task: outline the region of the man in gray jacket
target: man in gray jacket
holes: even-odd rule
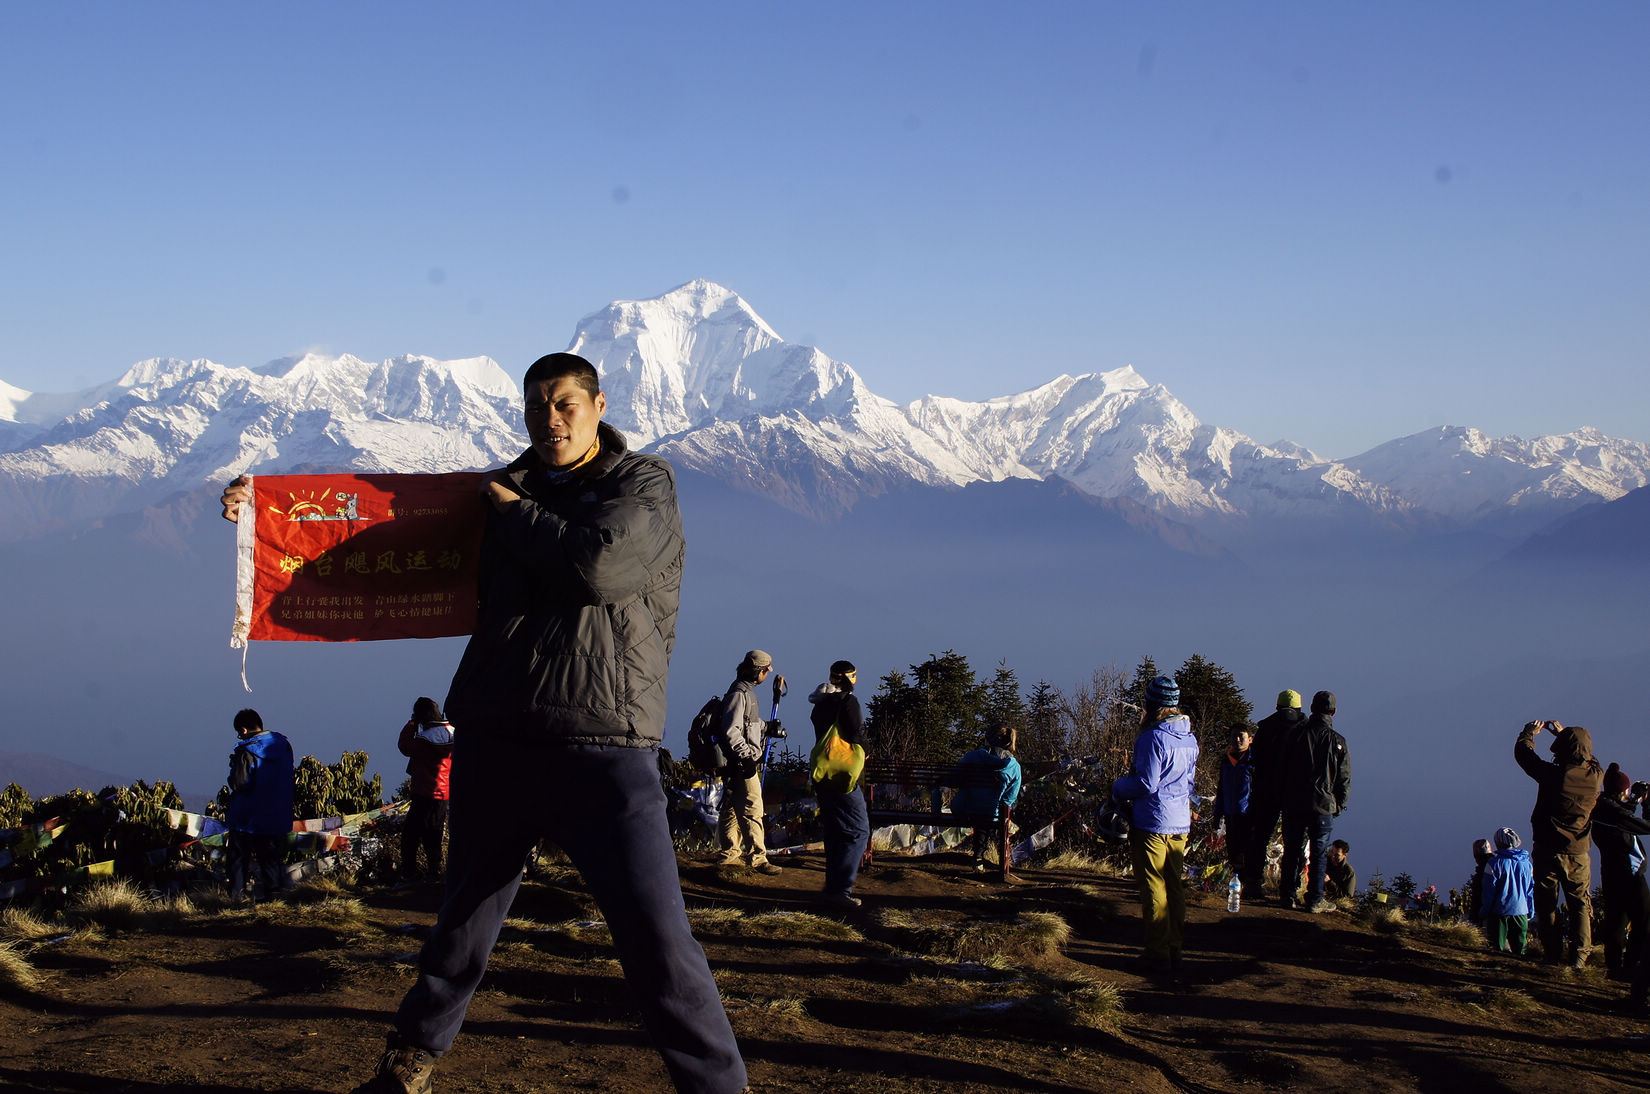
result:
[[[736,668],[736,679],[726,694],[719,727],[733,761],[723,772],[723,789],[719,821],[722,864],[729,866],[740,864],[748,843],[749,865],[763,874],[778,875],[782,869],[768,860],[765,844],[765,815],[759,766],[768,736],[779,724],[761,719],[755,690],[772,673],[772,657],[763,650],[750,650]]]
[[[451,778],[449,895],[419,959],[419,977],[402,1002],[376,1073],[356,1094],[424,1094],[432,1089],[434,1063],[454,1041],[521,880],[523,859],[542,837],[559,845],[577,867],[602,912],[644,1023],[678,1092],[734,1094],[746,1086],[746,1070],[704,954],[688,927],[657,765],[684,555],[673,471],[662,458],[629,452],[621,434],[600,420],[607,405],[594,368],[580,356],[558,352],[535,361],[522,381],[529,451],[481,484],[488,511],[478,574],[479,617],[443,706],[463,732],[455,738]],[[535,1089],[555,1086],[551,1061],[525,1079]],[[246,499],[232,484],[223,499],[226,518]]]

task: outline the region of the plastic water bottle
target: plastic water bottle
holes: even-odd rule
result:
[[[1229,880],[1228,891],[1228,901],[1227,908],[1230,913],[1238,913],[1240,906],[1241,883],[1238,877],[1234,876]]]

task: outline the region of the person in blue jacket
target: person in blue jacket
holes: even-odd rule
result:
[[[1499,951],[1523,955],[1527,944],[1529,920],[1533,912],[1534,883],[1533,866],[1528,852],[1522,848],[1520,836],[1511,828],[1502,828],[1495,833],[1494,842],[1497,849],[1484,869],[1482,888],[1482,912],[1491,943]]]
[[[267,898],[285,886],[282,865],[288,835],[292,832],[294,797],[294,767],[292,746],[281,733],[265,730],[259,713],[245,708],[236,714],[232,723],[239,741],[231,757],[225,824],[228,829],[225,854],[229,896],[237,904],[244,900],[249,868],[255,857],[254,898]]]
[[[1017,741],[1016,730],[1001,724],[993,724],[986,729],[985,746],[965,754],[960,761],[960,766],[981,768],[993,773],[994,780],[959,788],[952,801],[953,814],[990,814],[998,823],[991,829],[976,827],[973,834],[973,851],[977,870],[986,871],[985,842],[988,832],[997,836],[1000,859],[1000,878],[1004,883],[1013,884],[1019,880],[1012,874],[1008,843],[1008,816],[1019,795],[1022,784],[1022,769],[1014,754]]]
[[[1179,710],[1179,686],[1171,677],[1159,676],[1147,685],[1140,732],[1134,743],[1132,769],[1113,783],[1112,797],[1131,804],[1130,848],[1133,867],[1139,889],[1145,935],[1143,962],[1150,972],[1173,971],[1181,966],[1186,905],[1184,891],[1184,855],[1191,822],[1191,799],[1199,748],[1188,717]]]

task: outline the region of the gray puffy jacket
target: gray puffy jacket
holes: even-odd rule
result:
[[[672,469],[662,458],[627,452],[623,435],[604,423],[598,426],[602,449],[596,460],[563,478],[546,475],[531,449],[506,469],[523,500],[488,514],[478,575],[479,616],[444,703],[448,717],[472,738],[513,737],[543,742],[655,748],[663,737],[669,659],[673,646],[685,549]]]

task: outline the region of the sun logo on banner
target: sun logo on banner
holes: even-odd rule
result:
[[[269,511],[284,517],[289,521],[324,521],[369,519],[362,517],[358,511],[359,493],[333,492],[330,488],[321,491],[317,496],[312,490],[305,498],[289,492],[290,505],[284,509],[276,505],[269,506]],[[332,499],[330,512],[328,508],[328,497]]]

